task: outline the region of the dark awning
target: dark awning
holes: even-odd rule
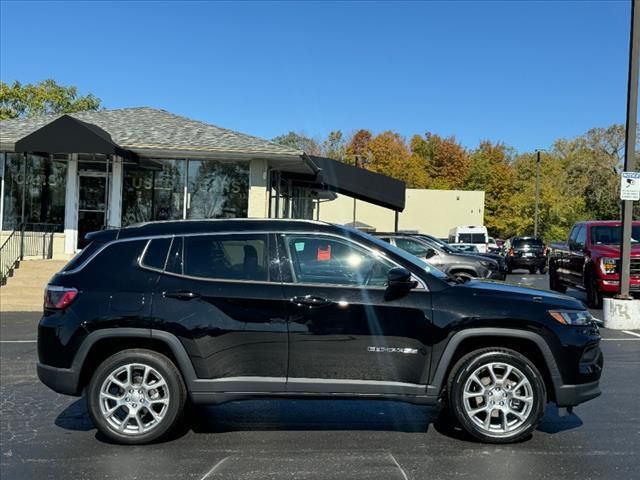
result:
[[[15,152],[36,153],[95,153],[117,155],[126,159],[135,160],[138,155],[117,145],[106,131],[93,124],[81,121],[69,115],[63,115],[16,142],[15,147]]]
[[[320,169],[316,174],[316,182],[322,184],[326,189],[347,195],[351,197],[397,211],[402,211],[405,207],[405,195],[406,187],[405,183],[387,176],[349,165],[339,161],[324,157],[310,156],[311,161]]]

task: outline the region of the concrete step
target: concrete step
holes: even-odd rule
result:
[[[67,260],[40,260],[26,260],[21,262],[19,267],[14,271],[14,275],[8,278],[6,285],[0,287],[0,312],[21,311],[32,311],[36,312],[42,310],[44,289],[51,277],[63,268]]]

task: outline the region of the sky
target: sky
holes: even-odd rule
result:
[[[555,139],[575,137],[594,127],[604,127],[625,121],[630,15],[630,1],[394,2],[152,2],[45,2],[0,1],[0,80],[33,83],[49,78],[99,97],[106,109],[141,106],[160,108],[219,126],[267,138],[294,131],[321,139],[338,128],[347,134],[362,127],[377,133],[390,129],[407,137],[428,132],[454,137],[471,149],[484,139],[504,142],[521,152],[550,146]]]

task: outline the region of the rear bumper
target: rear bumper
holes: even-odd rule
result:
[[[79,373],[73,369],[69,369],[54,367],[40,363],[37,363],[37,373],[41,382],[56,392],[62,394],[74,396],[80,396],[81,392],[79,388]]]
[[[529,267],[533,267],[540,268],[546,266],[546,257],[509,257],[508,263],[512,268]]]
[[[556,389],[556,403],[558,407],[570,407],[578,405],[601,395],[601,391],[599,387],[599,380],[594,382],[577,385],[565,385],[561,386]]]

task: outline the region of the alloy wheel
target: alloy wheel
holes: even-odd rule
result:
[[[168,384],[161,374],[156,369],[141,363],[130,363],[116,368],[107,377],[102,384],[99,395],[99,405],[102,416],[113,430],[122,434],[135,436],[147,433],[156,428],[163,420],[168,410],[170,399]]]
[[[463,400],[464,410],[469,419],[486,435],[497,437],[503,437],[510,436],[524,425],[533,409],[534,399],[533,388],[528,378],[517,368],[506,363],[498,362],[492,362],[480,366],[468,377],[463,389]]]

